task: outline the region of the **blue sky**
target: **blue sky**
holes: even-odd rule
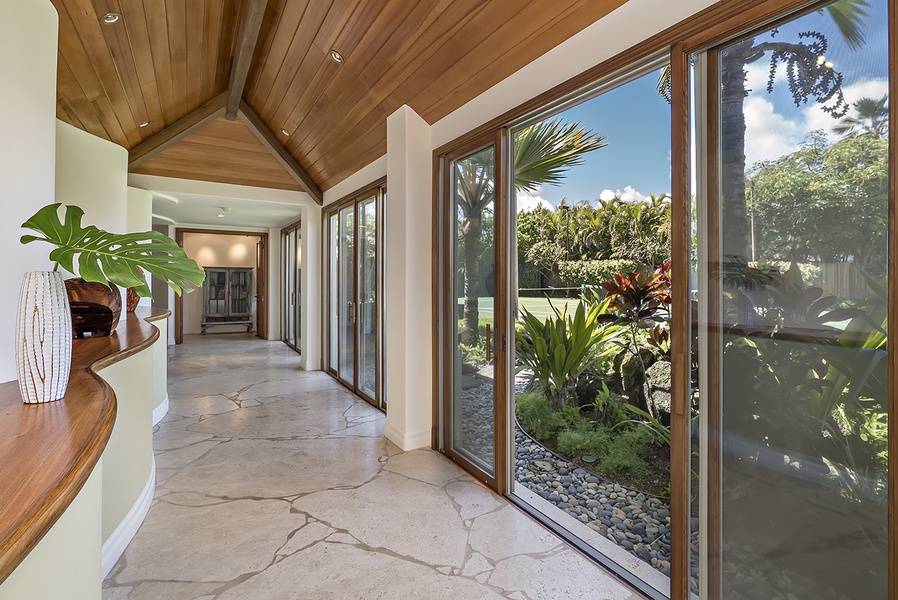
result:
[[[560,117],[568,122],[577,120],[598,135],[603,136],[608,146],[586,156],[584,165],[570,170],[561,186],[543,186],[535,196],[556,206],[563,196],[570,205],[585,199],[593,203],[604,190],[623,191],[631,188],[642,195],[670,193],[670,107],[655,89],[658,72],[653,72],[561,113]],[[770,55],[748,66],[747,87],[752,90],[745,102],[747,163],[771,159],[796,150],[810,130],[824,129],[833,137],[830,130],[838,121],[822,111],[813,100],[796,107],[788,89],[784,68],[779,67],[772,95],[766,91]],[[887,92],[887,17],[885,0],[870,0],[865,30],[866,44],[859,50],[852,50],[844,43],[829,14],[814,12],[782,26],[774,38],[767,34],[758,36],[757,40],[799,41],[798,32],[819,31],[830,42],[825,57],[844,76],[843,91],[849,104],[864,96],[879,98]],[[519,209],[533,205],[540,200],[519,198]]]
[[[658,72],[653,72],[563,112],[558,117],[569,122],[578,121],[594,133],[602,137],[607,146],[585,156],[585,165],[571,169],[560,186],[543,186],[538,195],[556,206],[563,196],[569,205],[586,199],[593,203],[606,188],[615,191],[631,186],[644,195],[651,193],[661,195],[670,191],[670,106],[656,91]]]

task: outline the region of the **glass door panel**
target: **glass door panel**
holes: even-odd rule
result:
[[[301,274],[301,257],[299,225],[294,225],[282,231],[283,281],[283,299],[282,306],[283,338],[286,343],[297,352],[301,352],[300,339],[300,305],[299,298]]]
[[[301,352],[301,319],[300,315],[301,307],[302,256],[301,245],[302,238],[298,226],[293,232],[295,252],[293,254],[295,261],[293,267],[293,277],[295,283],[293,289],[293,311],[292,319],[294,323],[293,339],[295,348]]]
[[[328,352],[328,370],[336,373],[339,361],[339,341],[338,337],[339,325],[339,310],[340,302],[338,270],[340,254],[339,215],[335,213],[328,217],[329,246],[328,267]]]
[[[385,408],[382,390],[382,354],[383,332],[381,326],[382,257],[379,248],[384,189],[378,186],[330,209],[326,216],[327,236],[327,283],[326,369],[358,395],[380,409]]]
[[[295,348],[296,342],[294,333],[295,327],[294,314],[293,310],[294,298],[293,291],[294,287],[293,270],[291,260],[295,241],[292,230],[283,234],[282,248],[284,259],[284,294],[283,303],[284,325],[284,338],[287,344]]]
[[[359,219],[358,238],[358,287],[359,291],[357,317],[359,390],[376,403],[377,399],[376,367],[377,351],[377,329],[376,306],[377,284],[377,224],[376,197],[373,196],[360,202],[358,206]]]
[[[452,243],[450,250],[454,265],[450,297],[454,299],[457,310],[450,318],[451,341],[448,347],[454,348],[449,405],[449,452],[465,460],[491,477],[495,476],[495,382],[496,376],[494,356],[495,257],[495,148],[491,146],[450,162],[450,183]]]
[[[355,323],[356,319],[354,263],[355,239],[355,222],[354,207],[350,206],[341,210],[339,214],[339,253],[338,270],[339,292],[338,313],[339,346],[340,350],[338,371],[340,378],[350,384],[354,383],[355,353]]]
[[[888,354],[887,349],[888,130],[887,7],[885,0],[871,0],[858,17],[868,40],[851,49],[828,7],[734,41],[711,54],[715,69],[710,80],[717,129],[717,179],[709,212],[716,241],[711,240],[707,296],[711,298],[707,339],[709,376],[706,408],[710,422],[720,422],[710,433],[717,467],[709,472],[712,487],[710,509],[712,583],[721,598],[784,597],[883,600],[887,597]],[[795,129],[786,136],[784,124],[771,128],[772,118],[755,119],[757,109],[776,116]],[[749,85],[756,66],[766,85]]]

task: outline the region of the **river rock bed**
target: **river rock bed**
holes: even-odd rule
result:
[[[660,499],[606,480],[552,453],[516,426],[515,437],[515,480],[580,522],[603,535],[609,540],[651,565],[666,575],[670,575],[670,510],[668,505]]]

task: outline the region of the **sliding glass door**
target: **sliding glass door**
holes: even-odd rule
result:
[[[297,223],[282,230],[282,263],[283,267],[282,280],[283,295],[282,300],[282,323],[283,339],[286,344],[298,352],[301,352],[300,298],[302,262],[301,255],[301,224]]]
[[[500,194],[501,189],[495,141],[491,138],[461,151],[444,157],[444,182],[442,227],[443,323],[441,334],[446,341],[442,364],[448,376],[444,378],[441,450],[495,489],[504,491],[505,457],[505,351],[507,338],[504,325],[503,270],[497,259],[497,251],[504,235]]]
[[[381,237],[381,215],[385,189],[381,185],[358,195],[328,211],[325,216],[327,236],[327,308],[326,345],[327,369],[345,385],[377,407],[386,407],[381,391],[382,331],[382,254],[379,249]]]
[[[696,374],[692,393],[698,472],[692,500],[701,515],[691,521],[695,568],[691,589],[705,598],[809,598],[881,600],[888,598],[889,544],[888,506],[890,353],[888,348],[890,179],[888,6],[886,0],[872,0],[846,19],[843,3],[828,4],[754,31],[696,55],[693,60],[694,170],[696,209]]]

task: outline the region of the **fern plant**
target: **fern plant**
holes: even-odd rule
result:
[[[57,247],[50,252],[49,259],[55,263],[54,271],[60,267],[88,281],[116,284],[126,288],[133,287],[140,296],[151,296],[151,290],[140,270],[141,268],[162,280],[178,294],[185,290],[189,292],[203,284],[205,273],[172,239],[156,231],[124,234],[113,234],[92,226],[83,226],[81,222],[84,212],[79,206],[67,205],[63,221],[59,217],[60,202],[43,207],[21,226],[37,232],[41,235],[23,235],[20,242],[27,244],[36,241],[45,241]]]

